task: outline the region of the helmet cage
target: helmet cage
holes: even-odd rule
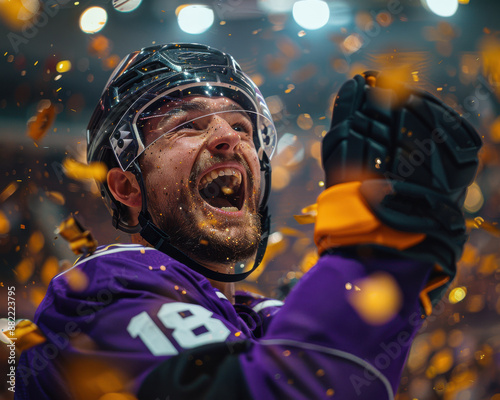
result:
[[[173,77],[168,78],[168,89],[165,91],[165,82],[160,82],[137,99],[122,116],[118,123],[108,127],[109,144],[120,167],[125,171],[143,153],[147,146],[140,124],[142,120],[154,117],[160,106],[172,101],[181,101],[184,97],[196,95],[213,98],[226,97],[236,102],[251,119],[253,127],[253,140],[261,161],[263,151],[270,159],[272,155],[276,144],[276,131],[268,108],[259,90],[245,74],[230,67],[211,66],[199,68],[179,73]],[[229,111],[206,112],[203,117]],[[161,134],[164,136],[176,130],[178,125]],[[189,121],[183,121],[181,125],[201,117],[197,117]],[[157,137],[153,142],[161,138]]]

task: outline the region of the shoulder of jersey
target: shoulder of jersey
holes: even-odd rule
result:
[[[138,274],[148,279],[155,279],[156,273],[174,275],[180,281],[186,280],[191,281],[198,281],[206,279],[200,274],[192,270],[163,252],[151,247],[147,247],[137,244],[114,244],[106,246],[101,246],[92,254],[78,259],[73,266],[55,277],[55,279],[75,269],[79,269],[89,275],[93,275],[102,277],[105,275],[111,276],[114,274],[120,273],[129,275],[134,274]],[[154,274],[142,274],[147,271]]]
[[[96,251],[91,254],[87,256],[83,256],[76,260],[75,264],[72,266],[76,266],[90,261],[97,258],[107,257],[113,255],[117,257],[129,257],[134,255],[145,255],[150,253],[156,255],[160,252],[153,248],[137,244],[112,244],[105,246],[99,246]]]

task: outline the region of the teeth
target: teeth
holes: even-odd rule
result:
[[[234,190],[226,186],[225,186],[221,188],[222,192],[226,195],[230,195],[234,193]]]
[[[229,176],[231,179],[231,184],[234,186],[240,185],[242,181],[242,176],[239,171],[232,168],[223,168],[219,169],[215,169],[208,173],[201,179],[200,184],[201,189],[203,189],[214,180],[220,176]],[[226,189],[231,190],[230,188],[226,187]],[[233,194],[229,193],[223,192],[226,194]],[[224,187],[222,190],[224,191]]]
[[[235,212],[239,211],[237,207],[222,207],[221,209],[225,211],[234,212]]]

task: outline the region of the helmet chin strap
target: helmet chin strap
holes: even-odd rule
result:
[[[243,280],[255,270],[260,264],[264,256],[268,240],[270,228],[270,217],[268,211],[267,202],[270,190],[270,171],[271,173],[270,161],[264,151],[262,161],[260,162],[261,170],[265,176],[264,182],[265,182],[264,192],[259,210],[261,225],[261,238],[257,250],[253,266],[251,270],[243,273],[231,274],[227,274],[215,271],[206,267],[192,259],[179,249],[171,244],[171,237],[153,223],[151,216],[147,209],[147,203],[145,186],[140,168],[137,162],[134,162],[131,170],[135,175],[141,189],[142,203],[142,208],[138,217],[141,228],[139,232],[144,239],[155,248],[173,258],[209,279],[222,282],[235,282]]]

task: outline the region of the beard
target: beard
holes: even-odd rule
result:
[[[171,244],[199,263],[208,265],[219,264],[230,267],[237,263],[241,263],[254,257],[261,238],[261,217],[257,211],[259,194],[257,190],[252,190],[254,183],[248,166],[242,157],[237,156],[229,160],[225,158],[214,156],[211,162],[236,161],[244,166],[250,181],[247,185],[247,193],[252,193],[255,198],[251,199],[247,196],[245,203],[246,211],[244,216],[236,221],[225,219],[219,215],[215,216],[207,209],[205,201],[197,194],[198,188],[194,186],[201,168],[195,168],[187,181],[181,180],[179,191],[174,194],[174,190],[168,190],[167,194],[163,195],[157,191],[151,190],[151,185],[147,185],[148,208],[155,224],[169,236]]]

